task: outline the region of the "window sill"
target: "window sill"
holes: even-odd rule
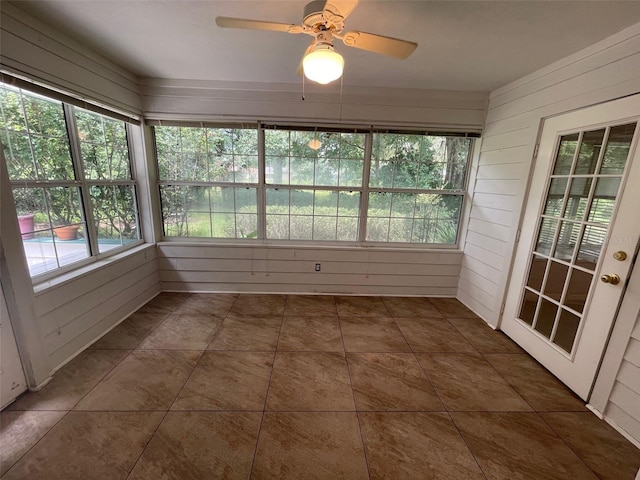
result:
[[[346,250],[359,251],[363,250],[385,252],[414,252],[452,254],[463,253],[457,245],[432,245],[392,243],[394,244],[380,243],[324,242],[281,241],[271,240],[240,240],[234,241],[227,239],[195,238],[188,238],[168,237],[157,243],[159,247],[166,246],[209,247],[232,248],[263,248],[309,250]]]
[[[33,286],[35,295],[38,295],[46,291],[82,277],[90,275],[107,266],[129,258],[130,256],[145,252],[145,258],[149,258],[150,254],[155,255],[154,249],[155,250],[156,245],[152,243],[144,243],[103,258],[97,258],[89,263],[59,274],[53,277],[41,280],[35,279]]]

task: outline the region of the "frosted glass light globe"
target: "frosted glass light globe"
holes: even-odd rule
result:
[[[343,74],[344,61],[343,57],[339,54],[329,45],[320,45],[312,52],[306,55],[303,60],[303,70],[306,77],[311,80],[321,84],[327,84],[339,78]]]

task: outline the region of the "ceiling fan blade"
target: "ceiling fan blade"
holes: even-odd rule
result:
[[[216,23],[219,27],[230,28],[247,29],[262,30],[275,31],[287,33],[301,33],[302,29],[299,25],[270,22],[255,20],[226,17],[216,17]]]
[[[416,49],[417,43],[379,35],[356,31],[350,31],[342,35],[342,40],[345,45],[356,48],[386,55],[400,59],[405,59]]]
[[[304,73],[303,65],[303,61],[307,54],[309,54],[313,49],[315,45],[315,42],[312,42],[307,48],[304,53],[300,60],[297,70],[297,75],[301,77]]]
[[[328,11],[345,19],[354,9],[358,4],[358,0],[327,0],[324,9],[325,12]]]

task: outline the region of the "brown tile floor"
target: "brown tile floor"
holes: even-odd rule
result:
[[[153,300],[62,369],[41,392],[25,394],[1,413],[0,472],[4,479],[54,480],[179,479],[456,479],[592,479],[633,480],[640,465],[640,451],[585,409],[584,404],[505,336],[490,329],[455,299],[440,299],[326,296],[164,294]]]

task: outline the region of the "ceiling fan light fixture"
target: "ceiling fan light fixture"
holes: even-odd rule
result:
[[[303,62],[303,68],[304,74],[308,79],[321,84],[327,84],[341,77],[343,72],[344,64],[344,59],[339,53],[335,52],[333,46],[328,44],[318,44],[315,49],[304,57]]]

